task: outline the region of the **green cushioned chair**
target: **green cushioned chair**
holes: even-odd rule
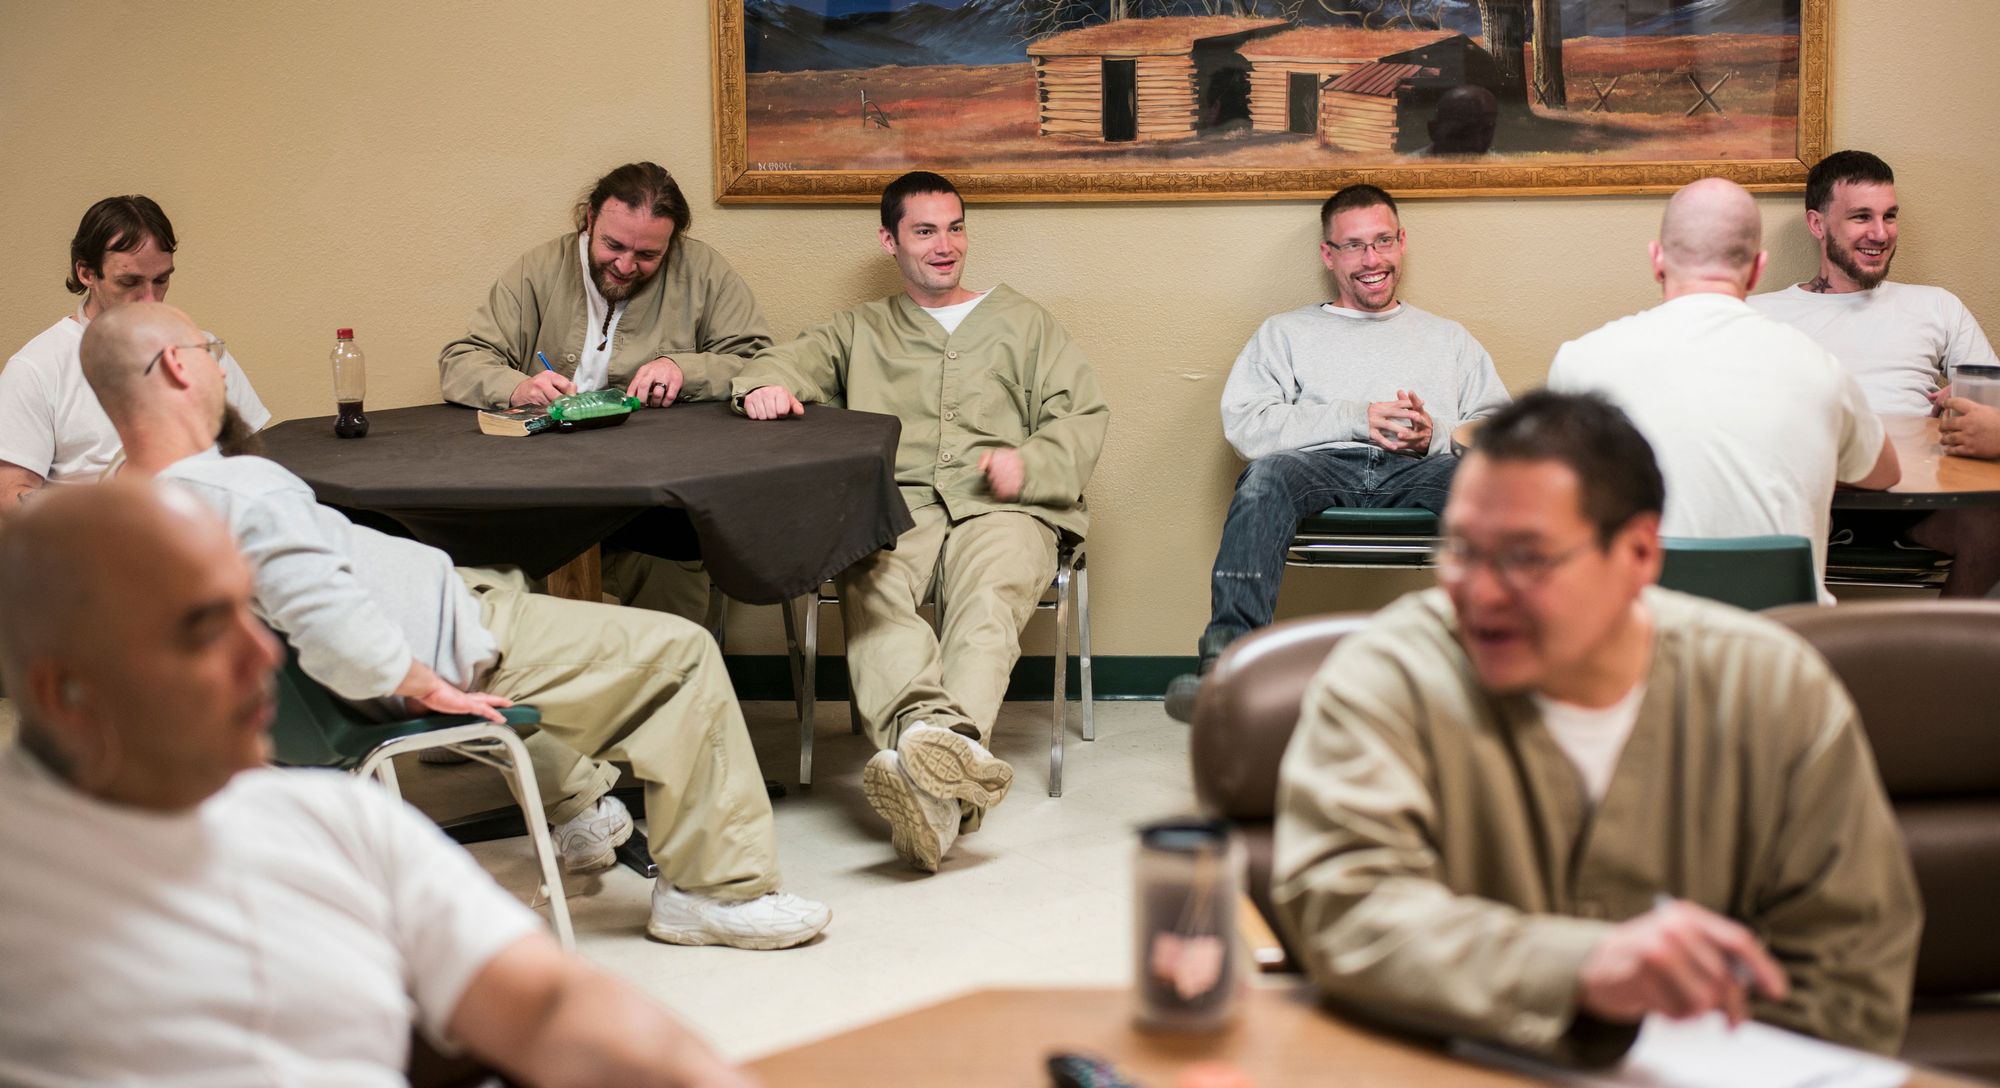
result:
[[[401,797],[392,757],[428,749],[448,748],[506,774],[534,845],[556,935],[566,949],[573,947],[573,932],[533,769],[526,751],[513,727],[539,725],[539,712],[527,705],[504,708],[505,727],[470,715],[439,715],[389,722],[371,720],[308,676],[299,666],[296,652],[288,646],[285,664],[276,677],[277,712],[271,731],[274,762],[286,766],[331,768],[375,778],[394,795]]]
[[[1819,598],[1810,542],[1803,536],[1773,535],[1707,539],[1674,537],[1664,538],[1665,562],[1660,582],[1663,587],[1728,603],[1751,611],[1789,604],[1816,603]]]
[[[1286,562],[1290,566],[1428,568],[1434,566],[1432,556],[1441,532],[1439,515],[1421,508],[1365,508],[1333,507],[1302,519],[1287,551]]]

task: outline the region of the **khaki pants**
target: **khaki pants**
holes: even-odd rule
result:
[[[870,739],[879,748],[894,747],[903,728],[920,719],[944,728],[969,724],[987,744],[1019,652],[1019,635],[1055,574],[1055,531],[1028,514],[1008,511],[986,513],[951,524],[941,503],[912,511],[916,525],[898,538],[894,549],[881,549],[852,566],[838,578],[852,696]],[[937,634],[916,612],[935,576],[944,620],[942,632]]]
[[[602,589],[625,605],[671,614],[705,627],[712,593],[721,601],[726,601],[712,585],[701,561],[676,561],[625,549],[606,549],[602,556]],[[712,630],[710,635],[719,637],[719,630]]]
[[[731,901],[752,898],[780,886],[771,810],[754,753],[717,645],[698,625],[660,613],[527,593],[512,578],[463,568],[459,573],[480,600],[483,622],[500,644],[499,661],[480,681],[479,688],[534,707],[542,713],[541,733],[581,756],[565,770],[554,747],[533,754],[537,771],[592,782],[598,758],[628,761],[645,788],[647,832],[661,879],[685,890]]]

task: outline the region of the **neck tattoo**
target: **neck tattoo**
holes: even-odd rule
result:
[[[1831,286],[1829,278],[1823,273],[1802,286],[1804,290],[1816,293],[1825,293],[1829,291]]]

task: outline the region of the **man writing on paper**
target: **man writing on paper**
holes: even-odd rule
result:
[[[1438,588],[1405,597],[1338,645],[1311,684],[1280,772],[1272,899],[1313,980],[1340,1005],[1422,1031],[1480,1039],[1561,1060],[1609,1063],[1627,1050],[1647,1014],[1747,1016],[1856,1047],[1894,1053],[1906,1023],[1921,915],[1913,874],[1852,703],[1820,657],[1798,637],[1753,614],[1654,587],[1662,559],[1658,528],[1664,489],[1649,446],[1618,410],[1597,397],[1535,392],[1490,419],[1458,471],[1444,517]]]
[[[713,248],[686,235],[693,221],[689,204],[669,172],[652,162],[621,165],[598,180],[576,210],[576,229],[528,251],[495,283],[464,336],[444,346],[439,359],[441,390],[448,401],[486,409],[548,404],[559,395],[619,388],[651,408],[667,408],[678,401],[722,399],[744,361],[771,342],[765,320],[747,284]],[[621,601],[703,622],[711,589],[699,562],[675,562],[627,549],[606,549],[603,587]]]

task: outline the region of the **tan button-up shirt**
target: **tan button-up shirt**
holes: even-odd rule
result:
[[[642,365],[664,356],[674,359],[685,375],[680,400],[719,400],[727,393],[729,381],[745,360],[772,341],[751,289],[717,252],[695,238],[678,238],[659,272],[628,301],[618,317],[604,387],[624,390]],[[473,315],[467,335],[445,346],[439,360],[441,390],[447,401],[483,408],[506,407],[518,383],[543,370],[538,351],[565,377],[573,377],[591,329],[578,234],[571,232],[529,251],[493,285],[487,301]]]
[[[732,382],[736,406],[755,388],[774,385],[788,389],[802,401],[895,415],[902,421],[895,476],[911,510],[941,502],[954,522],[994,510],[1019,510],[1081,538],[1089,524],[1082,494],[1102,449],[1110,415],[1088,360],[1048,311],[1002,284],[987,294],[952,334],[903,293],[842,312],[792,341],[760,352]],[[994,499],[977,464],[983,451],[1018,448],[1024,463],[1025,487],[1017,503]]]
[[[1849,1045],[1893,1053],[1905,1026],[1922,913],[1913,876],[1853,704],[1821,659],[1791,633],[1745,612],[1655,588],[1644,597],[1656,625],[1653,660],[1639,714],[1603,800],[1593,808],[1578,773],[1544,727],[1530,698],[1486,693],[1457,640],[1453,608],[1439,589],[1406,597],[1338,646],[1313,682],[1281,770],[1273,900],[1317,984],[1352,1008],[1426,1031],[1490,1040],[1564,1059],[1609,1061],[1631,1044],[1633,1029],[1597,1022],[1577,1009],[1576,982],[1585,955],[1612,924],[1649,911],[1658,893],[1687,900],[1747,925],[1787,971],[1793,992],[1783,1003],[1754,1002],[1756,1018]]]

